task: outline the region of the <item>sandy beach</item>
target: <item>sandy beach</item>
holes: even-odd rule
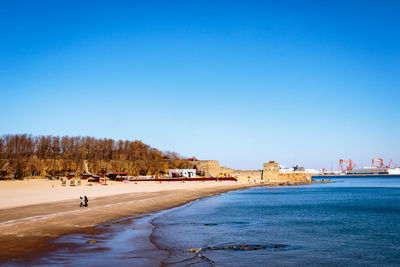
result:
[[[236,182],[149,182],[134,183],[110,182],[107,186],[98,184],[89,187],[85,181],[81,186],[68,186],[62,187],[60,181],[0,181],[0,194],[2,198],[0,204],[0,262],[10,261],[28,258],[56,247],[48,242],[60,236],[71,233],[94,233],[99,230],[92,227],[106,222],[121,218],[154,212],[179,206],[194,200],[233,190],[242,189],[261,185]],[[89,199],[89,207],[79,207],[79,197],[86,195]]]

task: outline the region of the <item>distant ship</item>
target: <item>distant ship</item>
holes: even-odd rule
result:
[[[346,173],[348,175],[400,175],[400,168],[396,167],[397,168],[383,168],[365,167],[361,169],[359,169],[347,170]]]

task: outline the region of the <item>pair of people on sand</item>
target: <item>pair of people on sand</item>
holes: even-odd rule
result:
[[[87,207],[88,205],[88,200],[87,196],[83,196],[85,197],[80,197],[80,207],[84,207],[82,206]]]

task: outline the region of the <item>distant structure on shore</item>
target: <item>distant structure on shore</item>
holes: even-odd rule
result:
[[[219,161],[213,160],[199,160],[194,157],[188,160],[198,172],[202,172],[203,176],[210,177],[234,177],[239,180],[245,181],[254,180],[260,180],[268,182],[281,183],[290,183],[311,182],[311,174],[306,172],[303,167],[297,166],[291,171],[280,172],[279,165],[276,161],[269,161],[268,163],[264,163],[262,170],[238,170],[225,167],[220,167]]]
[[[169,169],[169,177],[176,178],[182,178],[180,177],[187,178],[196,178],[196,169]]]
[[[372,158],[371,166],[367,166],[360,168],[356,168],[356,164],[350,159],[349,160],[341,159],[339,161],[339,166],[338,171],[331,171],[329,172],[324,168],[321,173],[323,175],[400,175],[400,168],[395,166],[392,167],[392,163],[394,166],[393,160],[390,160],[389,163],[385,164],[383,158]]]
[[[347,171],[346,172],[347,175],[400,175],[400,168],[377,168],[369,167],[365,167],[361,169],[355,169]]]

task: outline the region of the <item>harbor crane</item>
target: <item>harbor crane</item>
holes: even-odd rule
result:
[[[393,160],[391,160],[388,165],[385,166],[385,168],[390,168],[390,167],[393,162]]]
[[[381,158],[374,158],[372,159],[372,163],[371,167],[374,168],[384,168],[384,166],[383,159]],[[381,165],[375,166],[375,162],[381,163],[379,164]]]
[[[382,158],[374,158],[372,159],[372,163],[371,167],[374,168],[390,168],[391,165],[393,161],[392,160],[388,163],[390,164],[385,165]],[[376,166],[375,163],[377,162],[380,164]]]
[[[343,172],[346,171],[350,171],[354,169],[355,168],[355,164],[352,163],[354,162],[350,159],[351,160],[346,160],[340,159],[339,164],[339,171]],[[343,168],[344,164],[348,163],[346,164],[348,164],[346,168],[344,170]]]

